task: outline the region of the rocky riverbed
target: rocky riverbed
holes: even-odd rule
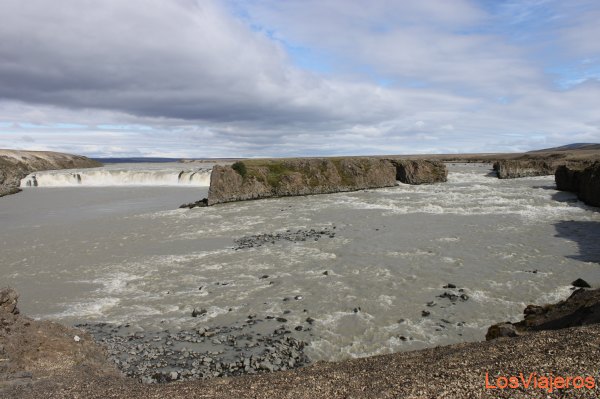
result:
[[[334,363],[321,362],[302,368],[271,373],[267,362],[274,366],[278,359],[270,353],[260,361],[256,375],[161,384],[143,384],[136,378],[122,378],[108,359],[125,357],[132,364],[137,353],[147,353],[147,358],[160,357],[160,349],[152,355],[147,345],[153,342],[173,342],[165,347],[165,352],[178,345],[190,345],[190,341],[219,339],[221,332],[227,341],[243,338],[244,329],[199,329],[194,332],[162,332],[154,334],[130,332],[127,326],[81,325],[101,341],[103,336],[111,341],[108,358],[85,330],[69,328],[47,321],[36,321],[18,313],[16,291],[8,289],[0,291],[0,396],[14,398],[58,397],[63,398],[256,398],[388,398],[399,397],[412,398],[433,397],[478,398],[490,396],[501,398],[530,398],[548,394],[547,390],[539,388],[526,388],[506,390],[486,388],[486,377],[493,382],[499,376],[537,373],[541,376],[597,376],[597,360],[600,355],[600,328],[598,324],[560,329],[555,331],[538,331],[508,339],[459,344],[411,352],[377,356]],[[215,354],[192,355],[202,373],[230,375],[218,370]],[[556,397],[597,398],[598,387],[577,389],[572,387],[554,390]],[[154,377],[141,377],[145,383],[189,379],[186,370],[165,372],[156,371]],[[598,302],[597,290],[576,291],[569,303],[574,304],[584,298],[585,306],[595,306]],[[269,336],[274,346],[287,347],[290,353],[302,354],[300,344]],[[234,364],[220,362],[220,369],[253,368],[253,356]],[[562,315],[568,308],[574,314],[582,308],[557,305]],[[189,358],[183,349],[177,352],[179,361]]]
[[[287,230],[286,232],[272,233],[258,234],[241,237],[234,240],[236,250],[250,248],[259,247],[266,244],[274,244],[279,241],[298,242],[303,242],[309,240],[317,241],[323,237],[334,238],[336,226],[332,226],[331,228],[327,227],[320,229],[313,229]]]
[[[76,326],[90,333],[98,343],[107,350],[108,358],[126,375],[137,379],[144,383],[160,383],[181,380],[192,380],[289,370],[306,365],[309,361],[303,350],[306,343],[289,336],[291,331],[283,317],[258,318],[254,315],[249,315],[247,320],[240,325],[219,327],[199,327],[193,330],[168,331],[139,331],[129,325],[91,324],[80,324]],[[306,322],[294,329],[310,331],[310,323]],[[265,324],[257,328],[256,324]]]

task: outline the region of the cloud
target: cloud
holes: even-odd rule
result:
[[[562,144],[573,140],[600,141],[600,129],[596,111],[600,90],[591,73],[598,64],[598,47],[591,38],[597,31],[594,17],[600,10],[593,2],[526,1],[497,3],[435,0],[420,2],[377,1],[368,5],[356,0],[222,1],[200,0],[64,0],[60,2],[7,0],[0,2],[0,14],[9,15],[0,26],[0,146],[41,148],[92,154],[180,154],[184,156],[253,156],[480,151],[532,149],[541,144]],[[560,86],[547,71],[549,67],[576,62],[586,58],[586,76],[561,76],[572,84]],[[36,142],[23,142],[24,135]]]

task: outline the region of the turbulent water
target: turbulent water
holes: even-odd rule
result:
[[[98,168],[62,170],[35,172],[22,179],[20,187],[58,187],[81,186],[176,186],[181,185],[204,186],[208,187],[210,183],[210,168],[205,165],[192,168],[179,164],[155,164],[141,163],[139,164],[115,164]]]
[[[31,188],[18,195],[0,199],[1,284],[13,286],[22,294],[21,309],[26,314],[68,323],[91,322],[129,323],[144,330],[233,324],[251,315],[285,317],[291,327],[305,323],[307,316],[315,320],[310,331],[292,331],[297,337],[310,342],[307,353],[314,360],[331,360],[413,349],[483,338],[488,325],[499,321],[519,319],[527,303],[543,303],[565,298],[570,294],[570,282],[580,277],[596,286],[600,285],[600,212],[578,202],[573,194],[556,192],[552,176],[501,181],[490,174],[490,165],[451,165],[448,183],[416,186],[405,185],[384,189],[305,197],[294,197],[244,202],[190,210],[176,209],[181,204],[205,197],[207,188],[177,187],[67,187]],[[258,234],[295,232],[313,229],[336,232],[300,241],[274,240],[259,247],[236,249],[235,239]],[[454,301],[439,296],[446,292],[466,295]],[[207,310],[207,314],[198,318],[190,317],[194,308]],[[442,288],[451,282],[457,289]]]

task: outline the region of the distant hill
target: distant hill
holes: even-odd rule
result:
[[[530,151],[528,152],[530,153],[544,152],[565,151],[589,150],[600,150],[600,144],[588,143],[575,143],[557,147],[552,148]]]

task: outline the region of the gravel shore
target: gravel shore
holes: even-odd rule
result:
[[[533,332],[511,338],[502,338],[485,342],[465,343],[416,351],[377,356],[332,363],[320,362],[296,369],[260,374],[154,384],[143,383],[120,373],[103,348],[85,330],[67,327],[48,321],[36,321],[19,314],[16,305],[18,295],[12,290],[0,291],[0,398],[266,398],[549,398],[597,398],[600,381],[600,324],[549,331]],[[538,382],[549,376],[554,379],[579,377],[593,383],[593,387],[553,389],[543,388],[543,384],[501,389],[503,378],[520,378],[521,372],[524,379]],[[166,338],[187,340],[193,335],[183,333]]]

